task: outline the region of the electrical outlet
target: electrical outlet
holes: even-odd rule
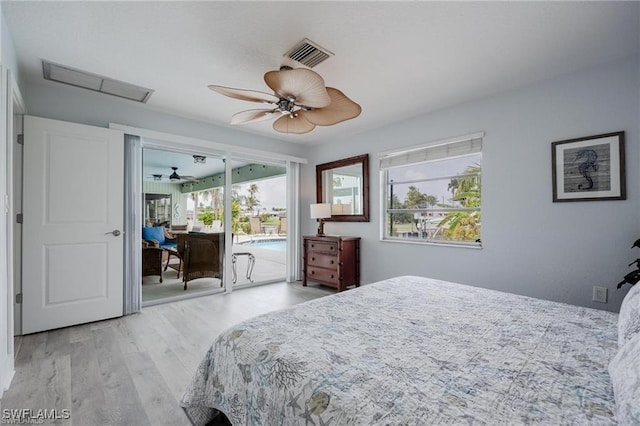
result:
[[[592,300],[596,302],[607,303],[607,297],[608,289],[604,287],[593,286],[593,291]]]

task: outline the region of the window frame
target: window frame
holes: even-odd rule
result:
[[[387,205],[390,195],[389,169],[414,164],[427,164],[476,154],[480,154],[481,160],[483,151],[482,146],[484,138],[484,131],[466,135],[409,147],[400,148],[379,153],[380,205],[380,229],[379,240],[385,242],[393,242],[411,244],[460,247],[482,249],[482,229],[480,229],[480,237],[477,241],[443,240],[428,238],[420,238],[409,236],[402,237],[388,235],[389,223],[388,218],[390,213],[406,214],[427,213],[439,213],[459,211],[474,212],[482,213],[482,199],[479,206],[470,208],[460,207],[447,208],[441,207],[430,207],[410,209],[403,208],[399,209],[390,209]],[[472,146],[474,140],[479,140],[479,150],[465,154],[459,154],[448,156],[433,160],[419,161],[409,161],[405,164],[384,166],[384,163],[390,164],[389,157],[401,156],[406,155],[408,159],[411,152],[427,151],[431,148],[449,145],[467,141]],[[431,182],[463,177],[478,177],[480,190],[482,186],[482,171],[479,173],[441,176],[395,182],[394,184],[410,184],[422,182]]]

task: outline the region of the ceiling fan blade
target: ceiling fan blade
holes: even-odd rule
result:
[[[266,103],[277,103],[280,99],[275,95],[263,92],[250,90],[233,88],[215,85],[209,85],[208,87],[212,90],[216,92],[232,98],[248,101]]]
[[[273,71],[267,72],[264,76],[265,83],[276,93],[283,98],[287,98],[293,95],[296,104],[317,108],[325,107],[331,103],[331,99],[328,94],[322,77],[313,71],[303,68],[289,70]]]
[[[304,115],[304,111],[297,111],[297,117],[293,118],[288,115],[284,115],[273,123],[273,128],[277,131],[283,133],[302,134],[307,133],[311,131],[315,128],[315,125],[307,120]]]
[[[255,109],[239,112],[233,115],[231,119],[231,124],[233,125],[246,124],[265,120],[273,118],[276,113],[274,110],[262,109]],[[278,116],[281,114],[277,114]]]
[[[330,126],[356,117],[361,114],[361,109],[360,105],[351,100],[339,90],[328,86],[327,91],[331,99],[331,104],[324,108],[310,110],[305,112],[305,116],[307,120],[316,125],[325,126]]]

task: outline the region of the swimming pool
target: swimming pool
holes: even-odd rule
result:
[[[282,252],[286,252],[286,239],[282,238],[283,239],[256,239],[252,241],[248,241],[240,244],[244,245],[254,247]]]

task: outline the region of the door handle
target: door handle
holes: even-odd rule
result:
[[[110,234],[116,237],[120,235],[121,233],[121,231],[116,229],[117,230],[114,230],[110,232],[105,233],[105,235],[109,235]]]

